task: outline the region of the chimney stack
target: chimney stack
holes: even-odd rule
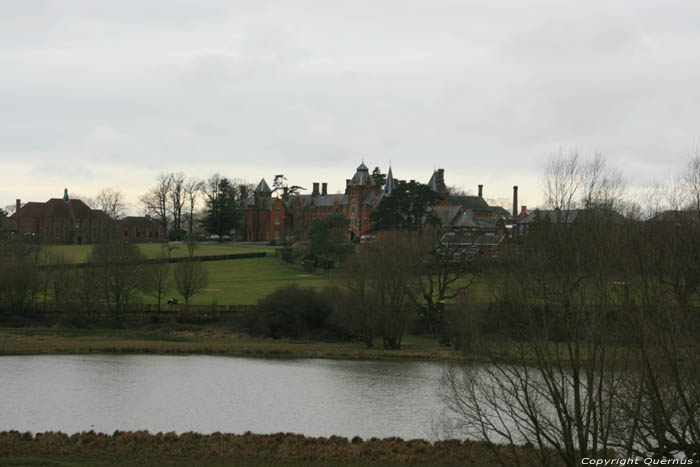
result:
[[[248,197],[247,190],[247,186],[243,185],[240,185],[240,195],[242,200],[246,200]]]
[[[21,201],[20,199],[16,199],[16,209],[15,213],[19,213],[20,208],[21,206]]]
[[[327,182],[323,182],[322,185],[322,195],[325,196],[327,195]]]
[[[289,187],[285,186],[283,188],[283,199],[286,199],[288,196],[288,188]]]
[[[314,182],[313,185],[313,190],[312,195],[315,196],[319,194],[319,182]]]
[[[518,206],[518,186],[514,186],[513,189],[513,217],[516,218],[518,214],[517,208]]]
[[[483,197],[483,184],[479,184],[478,187],[478,195],[479,197]]]

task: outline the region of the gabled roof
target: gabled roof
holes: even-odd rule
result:
[[[480,226],[475,220],[471,214],[471,211],[463,211],[454,218],[451,224],[452,227],[465,228],[476,228]]]
[[[448,205],[461,205],[465,210],[480,211],[485,211],[490,212],[493,210],[491,208],[482,197],[470,195],[465,196],[448,196]]]
[[[437,217],[439,219],[442,226],[450,226],[453,222],[460,214],[464,212],[462,206],[434,206],[431,210]]]
[[[700,218],[697,212],[692,211],[670,210],[666,210],[649,219],[652,222],[664,222],[673,223],[681,225],[686,224],[694,224],[696,225],[700,223]]]
[[[500,206],[491,206],[492,214],[503,218],[506,220],[510,220],[514,218],[512,215],[509,211],[504,208]]]
[[[258,193],[272,193],[272,191],[266,182],[264,178],[263,177],[255,189],[254,191]]]

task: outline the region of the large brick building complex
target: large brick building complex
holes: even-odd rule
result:
[[[243,240],[254,241],[283,241],[293,238],[305,238],[312,221],[334,214],[340,214],[349,220],[348,240],[359,239],[368,234],[372,226],[371,215],[384,196],[390,196],[396,184],[390,167],[383,187],[377,184],[363,162],[351,178],[346,180],[345,192],[341,194],[328,194],[327,183],[314,182],[311,194],[291,195],[284,189],[273,197],[273,191],[263,178],[257,186],[252,195],[243,197]],[[433,172],[427,184],[443,197],[433,209],[445,231],[468,231],[505,233],[505,224],[510,221],[510,214],[502,208],[490,207],[483,197],[483,186],[479,186],[479,196],[450,196],[444,180],[444,168]]]
[[[344,215],[350,222],[349,235],[350,240],[359,238],[371,228],[370,214],[385,194],[381,186],[377,185],[371,176],[367,167],[362,163],[357,169],[352,178],[346,180],[345,194],[327,194],[327,183],[314,182],[312,194],[300,194],[290,195],[285,191],[272,198],[272,191],[264,179],[260,181],[251,196],[245,198],[243,202],[243,239],[251,241],[283,241],[291,237],[303,237],[313,221],[334,214]]]

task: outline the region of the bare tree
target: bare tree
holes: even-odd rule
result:
[[[173,221],[173,230],[179,235],[182,229],[182,211],[187,199],[186,190],[185,186],[186,182],[185,174],[183,172],[170,174],[170,180],[171,180],[169,196],[169,202],[171,214]]]
[[[601,157],[583,162],[577,154],[559,155],[551,160],[544,182],[546,205],[552,211],[533,227],[526,240],[523,254],[513,256],[510,273],[504,273],[494,289],[497,306],[511,314],[501,322],[504,327],[497,340],[483,339],[477,347],[490,364],[483,366],[454,366],[444,377],[444,398],[455,430],[491,443],[532,444],[543,465],[563,462],[567,465],[578,465],[583,457],[606,457],[614,444],[613,434],[618,404],[633,352],[625,343],[625,327],[611,325],[610,316],[616,315],[623,321],[628,318],[620,314],[621,296],[613,285],[620,276],[617,252],[620,228],[614,211],[622,191],[619,174],[606,169]]]
[[[104,188],[97,195],[93,203],[107,215],[111,220],[117,220],[125,216],[127,208],[123,193],[121,190],[113,188]]]
[[[194,218],[194,213],[199,197],[203,191],[204,185],[201,180],[194,178],[190,178],[185,182],[184,189],[188,212],[187,218],[188,224],[188,236],[191,240],[193,234]]]
[[[681,456],[690,459],[700,459],[700,359],[700,310],[697,305],[700,294],[700,214],[696,189],[700,159],[700,154],[691,160],[673,185],[665,189],[653,188],[653,194],[664,193],[668,204],[649,213],[649,219],[637,219],[631,223],[627,238],[625,270],[626,306],[634,319],[628,324],[633,333],[637,371],[628,377],[625,398],[620,399],[621,415],[616,433],[618,445],[628,455],[663,457]]]
[[[146,266],[146,273],[147,283],[146,292],[157,299],[157,311],[161,312],[161,303],[166,291],[172,286],[172,275],[169,261],[171,250],[169,244],[164,244],[157,258],[160,262],[150,264]]]
[[[169,221],[169,200],[172,183],[172,178],[170,174],[163,173],[158,176],[156,185],[140,198],[143,204],[146,215],[153,217],[156,221],[160,223],[167,232]]]
[[[376,242],[361,245],[359,250],[347,261],[346,270],[343,275],[345,287],[351,300],[360,305],[355,307],[357,315],[346,317],[346,322],[351,322],[359,337],[369,345],[376,322],[376,329],[383,340],[384,347],[388,349],[400,349],[403,336],[414,308],[410,300],[408,289],[414,285],[416,259],[412,252],[412,245],[407,233],[385,232]],[[365,315],[370,312],[375,314],[375,318]]]
[[[445,303],[452,300],[461,295],[476,283],[482,264],[478,258],[464,258],[459,255],[455,257],[454,253],[448,245],[440,243],[438,236],[429,234],[419,236],[415,239],[413,255],[420,261],[416,270],[416,287],[408,289],[410,298],[421,309],[421,317],[428,329],[432,332],[439,332],[441,336],[440,341],[445,344],[449,344],[453,337],[453,328],[448,321],[448,315],[445,311]]]
[[[146,283],[145,278],[145,256],[134,243],[111,242],[109,243],[100,243],[93,246],[88,259],[95,282],[96,287],[104,301],[112,313],[116,327],[121,327],[123,315],[130,303],[137,299],[137,293],[143,289]]]
[[[208,274],[200,259],[194,256],[194,254],[198,246],[196,242],[191,240],[187,242],[188,254],[188,261],[180,262],[176,263],[174,269],[174,279],[176,287],[185,300],[185,304],[189,304],[192,297],[208,285]]]

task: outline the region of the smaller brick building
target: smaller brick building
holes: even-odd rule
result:
[[[167,241],[168,239],[164,229],[159,223],[148,217],[129,216],[122,219],[117,222],[117,234],[119,238],[135,241],[145,241],[150,242]]]

